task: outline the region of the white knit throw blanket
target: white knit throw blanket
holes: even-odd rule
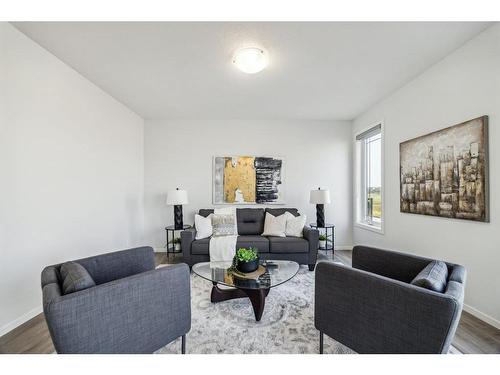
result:
[[[231,262],[235,254],[236,250],[237,235],[229,235],[227,236],[212,236],[210,240],[209,247],[210,262],[219,261]],[[234,221],[236,226],[236,209],[233,207],[228,207],[224,208],[215,208],[213,214],[234,215],[235,221]]]

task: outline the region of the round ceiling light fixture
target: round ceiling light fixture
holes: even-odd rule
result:
[[[251,74],[257,73],[263,70],[268,64],[268,59],[267,55],[265,51],[259,48],[252,47],[238,49],[234,54],[233,61],[237,68],[244,72],[244,73]]]

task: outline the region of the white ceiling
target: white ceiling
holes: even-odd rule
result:
[[[117,23],[29,22],[13,24],[20,30],[107,92],[146,119],[180,118],[191,119],[215,119],[232,118],[255,119],[352,119],[393,91],[489,26],[489,23],[466,22],[454,23],[367,23],[363,22],[299,23],[172,23],[168,22],[152,23],[124,22]],[[232,54],[238,47],[256,45],[269,51],[271,63],[263,72],[253,75],[243,74],[231,64]]]

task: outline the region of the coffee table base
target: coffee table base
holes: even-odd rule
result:
[[[265,304],[265,299],[269,293],[270,289],[220,289],[217,284],[218,283],[213,282],[213,286],[211,294],[211,302],[215,303],[238,298],[243,298],[248,297],[252,304],[255,316],[256,321],[260,321],[262,316]]]

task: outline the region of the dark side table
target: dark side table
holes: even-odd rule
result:
[[[324,226],[318,227],[316,223],[312,223],[310,224],[311,228],[320,229],[324,229],[325,231],[325,236],[327,237],[326,246],[327,247],[319,247],[319,250],[324,250],[328,255],[328,251],[331,250],[332,252],[332,257],[334,256],[334,252],[335,232],[335,225],[333,224],[325,224]],[[330,237],[331,237],[329,242],[329,237],[328,233],[330,229],[331,232]]]
[[[183,230],[189,229],[193,226],[185,224],[187,225],[183,225],[183,229],[175,229],[174,225],[167,226],[165,227],[166,235],[166,243],[165,247],[167,250],[167,259],[169,255],[170,254],[174,254],[183,252],[182,251],[182,249],[178,250],[175,250],[175,243],[169,243],[175,239],[175,232]],[[171,239],[170,237],[171,234]]]

